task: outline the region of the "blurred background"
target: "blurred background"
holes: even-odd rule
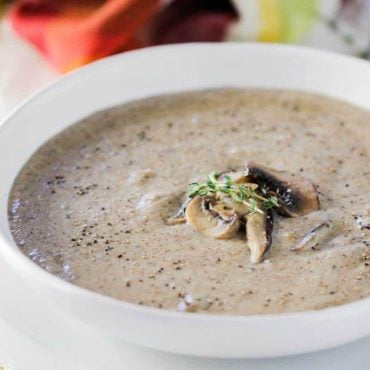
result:
[[[96,60],[113,54],[153,45],[198,41],[207,42],[252,41],[302,44],[353,55],[370,60],[370,0],[20,0],[16,1],[0,0],[0,119],[17,103],[36,89],[64,73]]]

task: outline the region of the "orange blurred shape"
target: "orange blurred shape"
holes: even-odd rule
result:
[[[148,22],[158,9],[160,0],[109,0],[105,1],[99,0],[88,1],[78,0],[21,0],[12,7],[8,15],[10,21],[15,31],[35,45],[59,71],[65,72],[113,53],[140,47],[144,45],[137,35],[141,28]]]

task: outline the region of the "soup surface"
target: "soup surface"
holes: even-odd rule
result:
[[[218,89],[157,97],[122,105],[95,114],[68,128],[42,146],[31,158],[17,177],[9,198],[9,222],[15,242],[28,257],[47,271],[82,287],[129,302],[167,309],[230,314],[260,314],[319,309],[349,302],[370,296],[370,234],[368,221],[370,210],[370,113],[345,103],[320,96],[295,91]],[[322,209],[298,218],[275,217],[272,248],[261,264],[251,264],[248,246],[242,234],[228,240],[216,240],[195,231],[187,224],[167,225],[166,220],[179,208],[189,183],[202,179],[210,172],[242,168],[246,160],[253,160],[272,168],[302,175],[317,185]],[[340,226],[332,236],[314,247],[291,251],[292,247],[323,219],[330,219]]]

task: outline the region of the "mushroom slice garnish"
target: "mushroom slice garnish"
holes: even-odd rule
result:
[[[214,202],[210,201],[208,207],[209,211],[212,215],[216,217],[220,217],[227,221],[231,218],[236,214],[235,210],[229,207],[223,202]]]
[[[237,202],[231,198],[226,196],[221,198],[223,199],[222,200],[227,206],[231,208],[241,217],[245,215],[250,212],[249,206],[244,203],[238,202]]]
[[[340,227],[340,223],[329,220],[325,220],[314,227],[306,233],[303,237],[296,245],[291,248],[292,251],[298,251],[304,248],[319,249],[320,245],[336,236]]]
[[[178,211],[172,216],[167,220],[167,224],[170,225],[174,225],[181,224],[186,222],[185,216],[185,212],[186,208],[191,200],[193,200],[190,198],[186,198],[186,199],[181,205]]]
[[[245,215],[250,212],[250,208],[247,204],[242,202],[238,202],[226,194],[226,195],[221,193],[220,196],[223,203],[234,210],[241,217]],[[258,185],[254,183],[246,183],[242,185],[249,187],[253,190],[256,190],[258,187]]]
[[[219,219],[217,226],[213,228],[206,230],[205,233],[215,239],[229,239],[233,237],[239,229],[240,227],[240,221],[238,217],[237,216],[233,216],[233,217],[226,221],[222,219]]]
[[[271,192],[277,195],[279,203],[279,211],[291,217],[298,217],[320,209],[320,203],[316,187],[308,180],[300,176],[283,171],[277,171],[260,165],[250,161],[245,167],[245,175],[251,178],[263,189],[267,192]]]
[[[246,219],[247,219],[246,229],[248,246],[250,250],[251,254],[251,263],[260,263],[265,255],[270,250],[272,242],[272,234],[273,226],[272,211],[267,211],[261,214],[257,212],[248,214]]]
[[[185,211],[185,217],[187,222],[192,226],[194,230],[203,232],[208,235],[216,239],[229,239],[239,230],[240,224],[239,217],[235,214],[229,217],[224,218],[218,214],[217,215],[211,213],[209,209],[207,209],[207,204],[206,200],[199,196],[195,196],[188,204]]]

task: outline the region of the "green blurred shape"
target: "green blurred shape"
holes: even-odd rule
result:
[[[317,0],[278,0],[278,8],[280,12],[280,33],[281,35],[280,42],[294,42],[300,39],[309,30],[313,23],[317,18],[318,11],[317,10]]]

